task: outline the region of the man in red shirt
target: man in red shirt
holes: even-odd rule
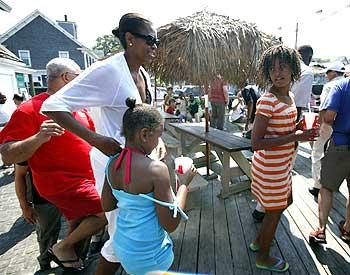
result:
[[[90,162],[89,152],[92,147],[80,138],[64,129],[57,124],[40,113],[41,106],[45,100],[75,78],[80,72],[79,66],[72,60],[65,58],[55,58],[47,64],[48,87],[47,92],[37,95],[30,100],[20,105],[0,134],[0,138],[2,159],[5,164],[27,161],[32,173],[34,183],[39,195],[59,208],[68,221],[69,228],[67,237],[59,243],[54,245],[51,252],[54,261],[66,270],[78,271],[83,269],[83,263],[78,257],[75,251],[79,242],[98,232],[106,223],[99,196],[95,188],[95,182]],[[84,126],[94,130],[94,126],[91,118],[85,110],[71,114]]]
[[[212,82],[210,87],[209,94],[209,99],[211,104],[212,110],[210,122],[210,126],[218,129],[223,130],[224,126],[225,118],[225,109],[229,99],[228,96],[227,84],[224,81],[221,75],[217,75],[216,79]]]

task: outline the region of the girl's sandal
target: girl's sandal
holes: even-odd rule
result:
[[[256,267],[259,269],[266,270],[274,272],[280,272],[278,273],[286,272],[289,268],[289,263],[280,258],[276,258],[276,260],[275,264],[268,266],[270,265],[265,265],[256,263]],[[282,264],[282,268],[281,266]]]

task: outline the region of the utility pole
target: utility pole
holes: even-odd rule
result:
[[[298,45],[298,38],[299,26],[299,22],[296,22],[295,37],[295,49],[297,49]],[[316,11],[313,13],[319,15],[323,13],[323,10],[321,9]]]
[[[299,24],[300,23],[296,22],[295,37],[295,49],[297,49],[298,34]]]

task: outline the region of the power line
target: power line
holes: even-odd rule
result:
[[[347,8],[350,8],[350,3],[346,5],[340,9],[337,10],[333,12],[327,16],[324,17],[319,20],[322,21],[323,21],[332,16],[337,14]],[[322,13],[322,10],[321,11]]]

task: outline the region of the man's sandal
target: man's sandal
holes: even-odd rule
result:
[[[76,259],[72,260],[62,260],[58,259],[56,255],[53,252],[52,248],[50,248],[49,247],[48,252],[51,256],[53,261],[65,271],[70,272],[79,272],[83,270],[84,270],[84,266],[82,265],[79,267],[68,267],[63,264],[69,264],[78,262],[81,263],[81,259],[77,257]]]
[[[326,238],[325,230],[322,230],[318,228],[314,231],[312,231],[309,235],[309,243],[312,244],[318,244],[322,243],[325,244],[327,243]]]
[[[350,232],[347,232],[344,228],[345,220],[342,220],[338,225],[339,229],[341,233],[341,239],[345,242],[349,244],[350,244]]]

